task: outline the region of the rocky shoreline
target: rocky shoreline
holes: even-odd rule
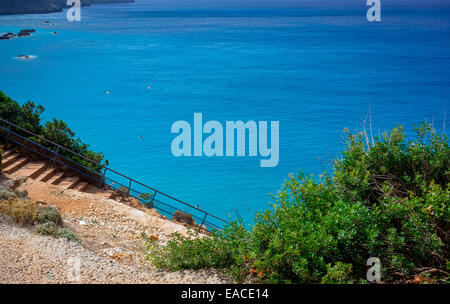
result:
[[[8,0],[0,2],[0,15],[28,14],[43,14],[60,12],[67,7],[67,0]],[[81,6],[88,6],[92,4],[124,3],[130,3],[135,1],[133,0],[81,0]]]

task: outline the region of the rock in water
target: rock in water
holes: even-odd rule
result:
[[[21,30],[18,34],[17,36],[19,37],[30,36],[32,32],[35,32],[35,30]]]
[[[16,37],[16,35],[10,32],[9,33],[3,34],[0,38],[0,40],[8,40]]]

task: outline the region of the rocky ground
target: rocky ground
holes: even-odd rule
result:
[[[82,240],[81,245],[62,239],[37,235],[32,230],[19,227],[5,219],[0,220],[0,283],[177,283],[231,283],[231,278],[212,270],[170,272],[156,269],[146,259],[142,249],[143,243],[141,236],[142,231],[163,243],[167,241],[174,232],[186,234],[186,227],[162,218],[157,212],[150,210],[144,212],[107,198],[93,194],[62,189],[58,187],[29,179],[18,188],[28,191],[28,195],[32,200],[54,206],[60,210],[64,220],[64,225],[74,230]],[[69,273],[75,273],[73,266],[78,258],[80,262],[80,280],[76,281]]]

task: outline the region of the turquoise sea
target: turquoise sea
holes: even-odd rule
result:
[[[343,148],[342,129],[360,130],[370,110],[375,135],[402,123],[411,134],[413,124],[428,119],[442,132],[446,113],[450,113],[450,8],[401,8],[383,9],[382,23],[369,23],[366,19],[364,5],[346,8],[249,9],[163,10],[139,1],[135,4],[99,5],[82,9],[82,21],[71,23],[65,20],[65,14],[0,16],[0,32],[18,31],[24,27],[38,30],[32,37],[0,41],[0,89],[20,102],[31,100],[46,106],[45,119],[55,117],[65,120],[77,134],[95,150],[104,152],[112,168],[160,190],[224,218],[235,217],[235,208],[248,224],[256,212],[268,206],[269,193],[276,193],[289,173],[302,171],[316,175],[331,168],[331,163]],[[194,112],[203,112],[203,120],[234,121],[280,121],[280,159],[277,168],[263,168],[259,166],[260,157],[176,158],[171,154],[171,125],[178,120],[193,121]],[[35,55],[36,59],[26,61],[15,59],[20,54]]]

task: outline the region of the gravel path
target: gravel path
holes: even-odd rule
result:
[[[65,239],[56,239],[51,237],[38,235],[27,229],[13,226],[0,219],[0,283],[126,283],[231,283],[228,277],[220,274],[213,270],[189,271],[171,272],[149,268],[145,270],[140,267],[134,267],[121,264],[114,260],[99,256],[76,243],[69,242]],[[80,262],[79,275],[80,280],[76,281],[76,271],[73,266],[77,261],[70,258],[78,258]]]

